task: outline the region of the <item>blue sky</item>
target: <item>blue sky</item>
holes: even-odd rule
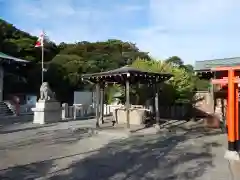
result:
[[[194,63],[195,60],[202,60],[240,56],[240,48],[238,45],[240,42],[240,22],[238,19],[240,16],[240,0],[0,0],[0,17],[12,23],[17,27],[34,35],[38,35],[43,27],[50,39],[58,43],[63,41],[68,42],[72,42],[85,40],[92,41],[111,39],[114,38],[134,42],[141,50],[149,52],[154,57],[161,59],[176,55],[180,57],[187,63]]]

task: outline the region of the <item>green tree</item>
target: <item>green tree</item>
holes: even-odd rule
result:
[[[140,69],[155,72],[164,72],[171,73],[175,76],[171,80],[163,84],[161,88],[162,98],[166,98],[168,102],[175,102],[184,99],[188,99],[191,95],[192,89],[202,90],[207,88],[209,85],[209,81],[200,80],[194,73],[193,67],[190,65],[185,65],[183,61],[177,56],[173,56],[164,61],[151,60],[147,52],[143,52],[139,50],[136,44],[115,39],[110,39],[106,41],[92,42],[85,41],[74,43],[65,43],[63,42],[58,45],[47,39],[44,48],[44,62],[48,70],[45,74],[46,79],[50,84],[60,100],[67,101],[72,99],[73,91],[91,88],[91,85],[86,85],[86,82],[81,82],[81,75],[85,73],[93,73],[118,68],[127,65],[131,65]],[[13,69],[9,70],[12,72],[6,72],[9,86],[6,85],[6,93],[11,90],[12,93],[17,92],[30,92],[38,94],[38,90],[41,83],[41,48],[35,48],[34,46],[37,39],[38,38],[18,29],[11,24],[1,19],[0,20],[0,52],[31,61],[36,62],[35,66],[29,68]],[[144,96],[149,97],[151,93],[146,93],[148,87],[143,85],[133,87],[131,93],[132,99],[141,102]],[[109,87],[109,92],[113,94],[117,91],[121,91],[123,95],[123,89],[117,86],[112,89]],[[24,81],[19,81],[19,76],[23,77]],[[12,86],[17,87],[11,89]],[[18,74],[14,76],[11,74]]]
[[[190,73],[194,73],[194,67],[190,64],[186,64],[188,65],[184,65],[184,67],[186,70],[187,71]]]
[[[194,82],[192,77],[184,68],[180,68],[167,61],[159,61],[155,60],[149,61],[139,59],[134,62],[132,66],[146,71],[161,73],[169,73],[173,75],[173,77],[168,81],[162,84],[161,89],[161,94],[162,102],[173,103],[177,101],[187,100],[191,99],[194,87]]]
[[[127,64],[131,64],[137,57],[149,59],[148,53],[142,52],[139,50],[135,44],[128,42],[124,42],[120,40],[112,39],[100,42],[90,42],[84,41],[70,44],[62,42],[58,46],[47,38],[44,44],[44,62],[48,70],[45,74],[46,80],[49,81],[56,93],[68,98],[68,94],[73,94],[73,90],[81,90],[83,87],[90,88],[81,82],[81,75],[84,73],[93,73],[118,68]],[[36,63],[34,68],[26,69],[19,73],[27,79],[26,83],[19,82],[17,76],[11,76],[12,86],[18,82],[18,84],[12,91],[19,92],[21,87],[27,87],[32,92],[38,93],[38,89],[41,82],[41,48],[35,48],[34,45],[38,38],[18,29],[11,24],[5,21],[0,19],[0,52],[1,52],[20,58],[35,62]],[[66,96],[62,94],[67,93]]]
[[[184,63],[181,58],[180,58],[177,56],[173,56],[171,57],[167,59],[166,58],[166,63],[170,63],[174,66],[181,67],[185,64]]]

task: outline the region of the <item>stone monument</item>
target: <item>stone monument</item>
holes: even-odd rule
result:
[[[55,95],[51,90],[49,86],[48,82],[43,82],[40,88],[40,98],[36,104],[36,108],[32,108],[32,110],[34,113],[34,118],[33,123],[40,124],[51,123],[58,122],[61,118],[61,109],[62,109],[59,102],[55,100]]]

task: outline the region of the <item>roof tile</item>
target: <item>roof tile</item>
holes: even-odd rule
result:
[[[194,70],[197,71],[206,70],[210,70],[212,68],[216,67],[233,66],[240,65],[240,57],[235,57],[233,58],[216,59],[212,60],[198,61],[195,62],[195,65]]]

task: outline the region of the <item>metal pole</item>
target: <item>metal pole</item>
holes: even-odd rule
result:
[[[43,41],[45,40],[42,40],[42,84],[44,81],[44,42]]]

